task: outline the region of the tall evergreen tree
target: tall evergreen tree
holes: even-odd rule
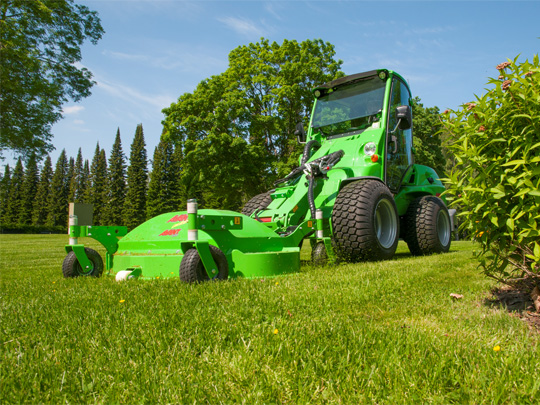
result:
[[[173,158],[174,151],[173,146],[171,141],[162,138],[154,152],[153,165],[148,188],[147,205],[147,217],[148,219],[160,214],[177,210],[179,208],[176,200],[178,193],[178,178],[179,172]]]
[[[53,176],[52,162],[50,157],[48,154],[40,174],[40,178],[33,206],[33,224],[36,225],[41,226],[45,224],[49,213],[48,207],[51,187],[51,180]]]
[[[24,225],[29,225],[32,223],[33,205],[36,197],[39,180],[39,174],[35,154],[31,154],[29,158],[22,188],[22,194],[21,209],[19,219],[19,224]]]
[[[174,147],[173,158],[173,168],[174,172],[172,177],[176,179],[174,182],[174,191],[173,189],[174,197],[173,199],[174,203],[175,209],[178,209],[186,206],[187,201],[186,190],[184,182],[183,171],[184,157],[182,148],[180,146]]]
[[[21,158],[19,158],[17,162],[11,178],[9,193],[7,200],[6,209],[4,220],[6,225],[14,225],[18,224],[22,205],[22,191],[24,179],[24,170]]]
[[[70,157],[69,160],[68,169],[66,177],[68,190],[68,195],[67,197],[68,203],[75,201],[75,197],[77,189],[77,177],[75,169],[75,161],[73,157]]]
[[[86,203],[90,203],[88,196],[88,191],[90,188],[90,172],[89,161],[86,159],[84,162],[83,170],[82,171],[80,181],[80,202]]]
[[[148,186],[148,182],[147,153],[142,124],[137,125],[133,142],[131,146],[130,163],[127,169],[127,191],[124,206],[124,223],[130,230],[143,223],[146,219],[146,198]]]
[[[104,210],[106,199],[107,171],[107,164],[105,151],[99,147],[99,143],[97,143],[95,153],[90,168],[90,177],[89,186],[87,194],[87,199],[93,206],[93,217],[95,226],[104,224],[103,220]]]
[[[83,162],[82,151],[80,147],[75,161],[74,168],[74,173],[70,180],[70,184],[69,199],[70,202],[82,202],[83,198],[84,188],[83,182],[84,184]]]
[[[4,174],[0,183],[0,223],[5,223],[5,215],[9,196],[9,192],[11,183],[11,172],[9,164],[7,164],[4,170]]]
[[[125,156],[123,152],[121,143],[120,130],[118,129],[109,160],[107,186],[107,201],[104,213],[104,221],[106,225],[117,226],[123,225],[123,211],[126,189],[126,169]]]
[[[67,226],[68,214],[68,197],[69,189],[68,174],[69,166],[65,150],[63,149],[56,163],[54,174],[51,181],[51,187],[48,204],[48,214],[46,224],[49,226]]]

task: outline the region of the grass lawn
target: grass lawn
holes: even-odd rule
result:
[[[64,279],[61,271],[66,235],[0,235],[0,402],[140,403],[191,402],[280,402],[475,403],[538,403],[540,399],[540,338],[519,319],[484,303],[494,283],[480,274],[472,257],[473,245],[469,242],[454,242],[449,254],[412,258],[402,241],[394,261],[317,268],[305,264],[299,274],[272,279],[240,280],[187,286],[177,279],[116,283],[112,277]],[[461,293],[465,298],[453,302],[450,293]],[[310,252],[304,249],[302,258],[307,260]]]

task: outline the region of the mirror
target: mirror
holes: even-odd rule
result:
[[[297,137],[298,143],[305,143],[306,141],[306,133],[303,126],[303,122],[301,121],[299,121],[296,126],[296,128],[294,133]]]
[[[410,106],[406,105],[402,105],[404,106],[398,106],[396,109],[396,118],[398,122],[399,129],[402,130],[406,130],[411,128],[412,124],[412,114]]]

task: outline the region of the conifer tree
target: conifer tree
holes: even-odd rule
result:
[[[107,202],[104,213],[104,221],[106,225],[115,226],[119,226],[123,225],[123,211],[126,189],[126,169],[125,156],[122,150],[120,132],[118,129],[109,160],[107,186]]]
[[[48,214],[46,222],[46,225],[51,226],[67,226],[68,214],[68,199],[69,187],[68,174],[69,166],[65,150],[63,149],[56,163],[54,174],[51,181],[51,187],[48,204]]]
[[[106,199],[107,167],[107,163],[105,153],[105,151],[99,147],[99,143],[98,141],[95,152],[90,168],[90,177],[89,186],[87,190],[87,201],[93,205],[93,219],[94,225],[102,225],[103,215]]]
[[[75,201],[75,197],[77,188],[77,178],[75,170],[75,161],[73,157],[70,157],[69,160],[68,169],[66,177],[68,190],[68,195],[67,197],[68,203]]]
[[[173,158],[174,149],[170,140],[161,139],[154,152],[152,171],[148,188],[147,207],[147,218],[149,219],[160,214],[177,210],[179,208],[176,200],[178,193],[178,182],[179,172]]]
[[[130,161],[127,171],[127,191],[124,206],[124,223],[130,230],[144,222],[146,218],[146,197],[148,185],[147,153],[142,124],[137,125],[133,142],[131,146]]]
[[[174,182],[174,199],[175,209],[179,209],[186,206],[187,201],[186,190],[184,183],[183,172],[183,153],[182,149],[179,145],[178,147],[174,147],[173,160],[173,166],[174,172],[173,176],[176,180]]]
[[[5,223],[5,216],[11,182],[11,172],[9,164],[7,164],[4,170],[4,174],[0,183],[0,223]]]
[[[31,154],[28,160],[27,167],[22,188],[21,203],[21,209],[19,217],[19,225],[30,225],[32,222],[33,206],[36,196],[39,180],[39,174],[35,154]]]
[[[33,206],[33,225],[41,226],[45,224],[49,213],[48,207],[51,185],[51,180],[53,176],[52,162],[50,157],[48,154],[40,174],[40,178]]]
[[[74,174],[70,181],[69,202],[82,202],[83,198],[84,188],[84,183],[83,162],[82,151],[80,147],[75,161],[74,168]]]
[[[19,157],[12,175],[10,184],[9,193],[7,199],[6,210],[4,220],[6,225],[14,225],[18,224],[22,205],[22,190],[24,178],[24,169],[22,163],[21,158]]]
[[[80,182],[80,202],[86,203],[90,203],[89,199],[88,198],[88,191],[90,187],[89,180],[90,182],[90,172],[89,161],[86,159],[84,162],[83,170],[82,170]]]

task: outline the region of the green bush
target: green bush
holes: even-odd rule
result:
[[[444,111],[443,123],[450,136],[449,148],[455,155],[457,163],[447,178],[452,205],[460,208],[462,226],[480,243],[481,249],[478,255],[485,274],[507,284],[530,288],[540,284],[540,78],[539,58],[535,55],[532,64],[527,61],[520,63],[515,59],[502,63],[495,68],[500,71],[498,78],[491,78],[488,83],[492,88],[482,97],[476,97],[476,101],[464,104],[458,111]]]
[[[0,223],[0,234],[58,234],[67,233],[67,226],[50,226],[28,225],[22,225],[4,224]]]

